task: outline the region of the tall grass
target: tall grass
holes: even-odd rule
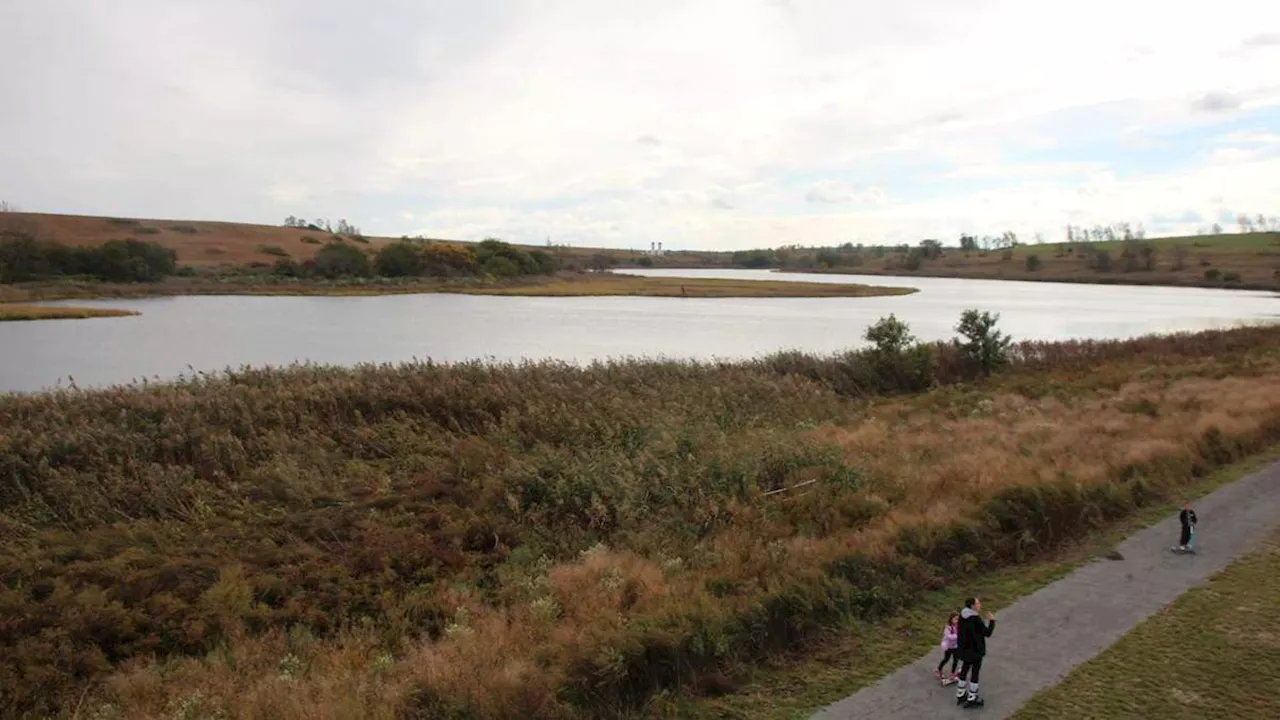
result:
[[[243,716],[280,717],[574,717],[629,713],[660,688],[712,689],[740,667],[852,614],[872,621],[908,606],[924,590],[959,581],[972,569],[1027,561],[1178,489],[1187,478],[1280,438],[1280,328],[1263,327],[1117,342],[1016,344],[1004,373],[978,381],[953,346],[937,346],[937,389],[895,396],[860,353],[827,357],[785,354],[745,363],[617,362],[580,367],[555,363],[311,367],[245,371],[166,384],[0,398],[0,715],[70,714],[79,706],[104,717]]]

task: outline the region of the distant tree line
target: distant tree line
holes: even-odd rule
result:
[[[176,272],[176,253],[154,242],[144,242],[136,239],[112,240],[98,246],[73,247],[52,241],[42,240],[29,233],[6,231],[0,233],[0,283],[24,282],[57,277],[84,277],[113,282],[154,282]]]
[[[352,237],[364,237],[361,229],[344,219],[340,219],[335,227],[328,219],[318,218],[311,221],[290,215],[284,221],[284,227],[304,229],[338,235],[344,235]]]

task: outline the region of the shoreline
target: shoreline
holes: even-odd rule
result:
[[[893,272],[883,270],[847,269],[771,268],[763,268],[777,273],[792,274],[810,274],[845,275],[909,279],[915,278],[1052,283],[1072,285],[1087,285],[1155,287],[1263,292],[1280,292],[1280,285],[1251,282],[1230,283],[1175,279],[1169,280],[1132,280],[1115,277],[1085,278],[1051,276],[1028,272],[1023,276],[996,275],[992,276],[979,276],[929,271],[918,271],[909,273]]]
[[[29,283],[0,286],[0,307],[11,304],[73,300],[100,300],[187,296],[288,296],[355,297],[412,294],[455,294],[532,297],[599,297],[622,296],[717,298],[783,297],[796,298],[901,296],[916,293],[916,288],[846,283],[811,283],[788,281],[649,277],[618,272],[576,276],[560,276],[527,281],[482,283],[449,281],[415,282],[313,282],[193,281],[171,280],[151,284],[75,283]]]

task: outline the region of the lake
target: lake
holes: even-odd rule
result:
[[[437,294],[366,297],[298,297],[200,296],[150,299],[68,302],[77,306],[133,308],[143,314],[137,317],[0,323],[0,391],[29,391],[75,383],[79,388],[126,383],[137,379],[166,380],[196,371],[304,362],[348,365],[430,359],[434,361],[556,359],[579,362],[618,357],[743,358],[789,349],[826,353],[861,345],[863,330],[879,318],[894,312],[922,339],[949,339],[962,309],[975,308],[1001,313],[1000,327],[1016,339],[1127,338],[1146,334],[1219,328],[1276,318],[1280,305],[1273,293],[1198,289],[949,279],[790,274],[743,270],[643,270],[641,275],[861,283],[918,287],[920,292],[907,296],[871,298],[772,299],[636,298],[534,298]]]

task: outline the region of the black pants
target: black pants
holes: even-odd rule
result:
[[[960,670],[959,679],[974,684],[978,684],[983,658],[982,656],[976,656],[964,659]]]
[[[955,674],[959,659],[954,649],[947,649],[942,660],[938,665],[937,669],[940,673],[949,659],[951,662],[951,672]]]
[[[1186,546],[1191,538],[1192,531],[1190,525],[1183,525],[1181,530],[1180,541],[1180,546]]]

